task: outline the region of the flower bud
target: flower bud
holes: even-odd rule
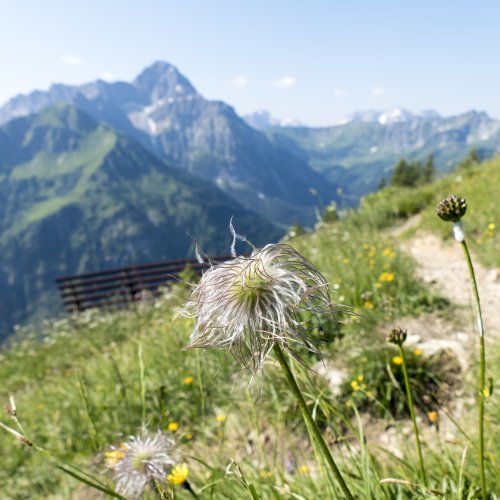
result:
[[[397,327],[392,329],[387,339],[387,341],[393,344],[398,345],[402,345],[406,340],[407,336],[407,332],[406,330],[399,327]]]
[[[446,221],[457,222],[466,214],[467,204],[465,199],[452,195],[446,198],[445,198],[439,202],[436,206],[436,213],[442,220]]]

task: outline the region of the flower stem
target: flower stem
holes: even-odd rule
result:
[[[405,384],[409,408],[413,425],[416,440],[419,459],[420,470],[421,476],[423,482],[426,487],[428,486],[426,474],[424,464],[421,445],[419,434],[419,431],[416,420],[413,400],[409,381],[406,358],[403,346],[402,344],[399,344],[400,353],[403,362],[402,365]]]
[[[303,414],[304,418],[309,425],[312,432],[322,452],[345,495],[350,500],[354,499],[333,458],[310,411],[293,375],[281,349],[279,345],[275,344],[273,348],[275,355],[279,362],[285,374],[288,383],[298,402]]]
[[[461,243],[466,259],[472,284],[476,306],[477,314],[477,323],[479,331],[480,359],[480,368],[479,391],[478,401],[479,411],[478,425],[479,427],[479,452],[480,478],[482,499],[487,500],[484,458],[484,407],[486,371],[486,361],[484,337],[484,330],[480,300],[475,274],[471,258],[465,238]]]

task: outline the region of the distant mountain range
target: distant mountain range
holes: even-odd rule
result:
[[[13,98],[0,109],[0,125],[16,117],[37,113],[49,105],[63,102],[71,104],[96,120],[135,140],[158,157],[173,166],[209,180],[246,207],[285,227],[293,222],[314,223],[314,209],[316,202],[309,190],[313,187],[326,201],[335,198],[335,187],[309,167],[305,161],[273,144],[261,133],[252,128],[236,114],[232,107],[218,101],[208,101],[198,94],[190,82],[171,64],[158,62],[145,69],[132,83],[121,82],[109,83],[100,80],[80,86],[54,85],[46,92],[37,91]]]
[[[399,108],[390,111],[357,113],[346,118],[339,124],[328,127],[309,127],[273,126],[265,127],[263,131],[275,145],[296,155],[332,183],[343,188],[343,204],[355,204],[361,196],[377,189],[381,178],[389,179],[395,163],[401,158],[422,159],[433,153],[438,172],[447,172],[463,159],[472,148],[476,148],[481,157],[490,157],[500,152],[500,121],[489,117],[486,113],[474,111],[451,117],[442,117],[432,110],[416,114]]]
[[[291,223],[314,224],[317,205],[335,201],[341,205],[355,205],[361,196],[375,189],[383,176],[388,179],[398,158],[423,158],[432,152],[439,171],[449,170],[475,146],[483,157],[497,153],[500,146],[500,123],[483,113],[473,111],[454,117],[442,117],[432,111],[413,113],[402,109],[356,113],[329,127],[307,127],[292,120],[277,120],[264,110],[241,119],[229,104],[206,100],[174,66],[159,61],[141,72],[133,82],[105,82],[100,80],[80,86],[54,85],[47,91],[37,91],[15,97],[0,108],[0,266],[0,338],[8,333],[13,323],[51,315],[59,306],[53,284],[55,276],[156,259],[192,256],[193,237],[207,253],[226,253],[229,244],[228,223],[233,215],[237,229],[258,245],[277,240]]]

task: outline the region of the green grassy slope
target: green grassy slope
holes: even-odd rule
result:
[[[248,391],[249,379],[223,351],[181,351],[194,324],[176,312],[189,290],[179,285],[154,305],[145,304],[126,312],[107,314],[89,312],[74,321],[66,320],[46,325],[46,334],[40,342],[24,331],[2,351],[0,361],[0,399],[6,402],[10,393],[16,397],[18,415],[34,442],[104,479],[108,478],[102,454],[111,444],[117,445],[129,434],[136,433],[142,424],[171,433],[177,437],[190,468],[190,481],[202,498],[247,498],[249,494],[236,478],[225,473],[231,458],[236,461],[261,498],[337,498],[340,494],[332,487],[317,464],[297,407],[278,368],[272,362],[266,363],[264,379],[257,378]],[[399,244],[376,226],[390,227],[395,215],[388,200],[408,200],[405,191],[383,191],[358,212],[341,221],[321,224],[313,234],[296,237],[289,242],[318,266],[331,284],[334,302],[351,306],[356,314],[340,313],[341,325],[319,333],[313,323],[311,329],[327,338],[322,350],[350,368],[348,372],[366,376],[356,383],[365,384],[370,406],[404,407],[404,401],[389,377],[380,381],[396,351],[386,349],[384,325],[394,320],[432,310],[446,318],[452,306],[430,293],[414,276],[414,263],[397,249]],[[378,484],[386,476],[418,481],[418,468],[412,439],[406,435],[401,458],[366,444],[363,435],[371,430],[358,425],[352,404],[359,394],[349,381],[340,399],[333,397],[323,379],[294,366],[299,382],[354,493],[360,498],[427,498],[413,489]],[[90,491],[58,470],[45,456],[18,444],[8,433],[0,433],[0,482],[7,498],[67,498],[73,493],[92,499]],[[438,441],[425,449],[431,487],[445,492],[445,498],[473,498],[478,489],[471,410],[460,417],[460,423],[471,436],[471,440]],[[497,395],[488,403],[488,482],[493,492],[500,489],[497,458],[500,452],[498,414],[500,407]],[[459,183],[471,200],[466,220],[471,229],[481,226],[490,215],[477,208],[473,193],[475,183],[482,183],[481,169],[498,169],[498,161],[479,166]],[[413,352],[410,357],[417,388],[423,370],[439,380],[448,374],[433,362]],[[496,190],[486,188],[499,179],[495,173],[484,186],[480,207],[492,207]],[[500,346],[489,353],[491,375],[499,379]],[[432,186],[432,197],[454,182],[451,178]],[[385,425],[401,426],[384,411]],[[465,391],[474,394],[468,378],[462,381]],[[177,498],[189,498],[187,491],[177,488]],[[424,212],[422,225],[434,228]],[[462,453],[467,444],[468,452],[461,470]],[[168,423],[178,423],[177,431],[168,430]],[[422,406],[423,426],[428,426]],[[394,378],[401,374],[393,367]],[[7,415],[0,419],[9,425]]]
[[[450,226],[442,223],[435,215],[434,208],[438,201],[452,193],[467,200],[469,208],[464,220],[470,246],[485,265],[499,267],[500,263],[500,208],[497,195],[500,191],[500,158],[495,158],[477,165],[473,165],[464,170],[457,170],[436,182],[415,188],[400,188],[388,187],[363,199],[360,208],[353,216],[356,224],[381,229],[397,224],[418,213],[422,213],[422,227],[438,232],[445,238],[451,238]]]

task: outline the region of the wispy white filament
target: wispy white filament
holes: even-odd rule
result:
[[[210,268],[204,275],[194,290],[184,310],[184,314],[197,319],[187,348],[227,348],[242,365],[253,372],[260,370],[268,353],[276,343],[297,358],[297,347],[304,347],[311,351],[319,353],[299,316],[302,310],[318,316],[330,315],[334,313],[329,296],[328,284],[319,271],[306,259],[290,246],[283,244],[272,244],[253,252],[250,257],[241,256]]]
[[[127,498],[135,499],[142,497],[145,489],[149,483],[154,482],[164,485],[167,476],[176,462],[174,441],[160,432],[155,433],[145,433],[141,435],[131,437],[119,448],[124,451],[124,456],[113,465],[117,491]]]

